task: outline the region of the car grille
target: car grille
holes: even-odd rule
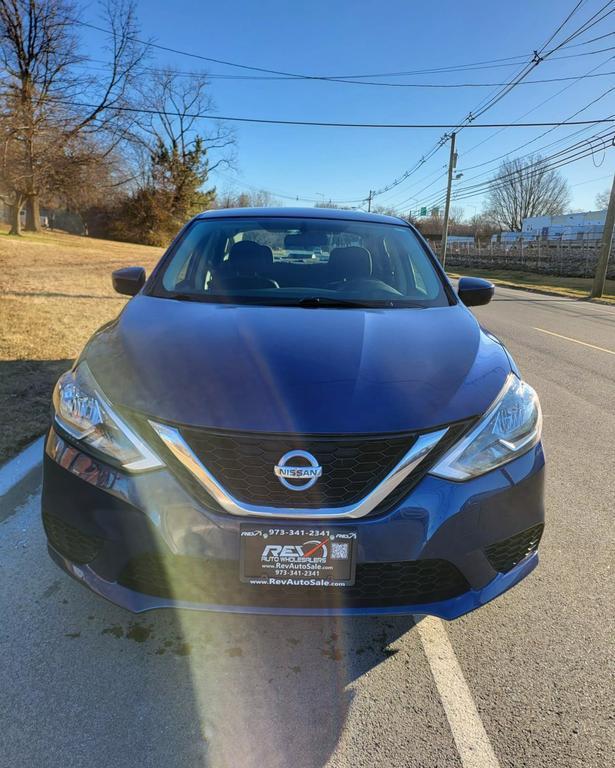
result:
[[[485,549],[485,553],[490,563],[495,570],[504,573],[509,571],[526,557],[537,550],[544,528],[544,524],[538,524],[516,535],[491,545]]]
[[[418,439],[416,433],[388,435],[318,436],[284,434],[238,433],[223,433],[191,428],[182,428],[181,433],[194,452],[221,485],[239,501],[251,504],[276,507],[311,508],[336,507],[350,505],[358,502],[389,473]],[[313,487],[299,492],[285,488],[274,474],[274,467],[285,453],[292,450],[302,450],[311,453],[322,467],[322,475]]]
[[[86,534],[74,527],[55,515],[44,512],[43,517],[44,528],[49,541],[53,548],[63,556],[75,563],[84,564],[93,561],[102,547],[103,540],[98,537]]]
[[[239,581],[239,562],[207,560],[184,556],[165,556],[157,554],[148,554],[131,559],[118,580],[121,585],[143,593],[178,600],[208,604],[265,607],[323,608],[330,607],[370,607],[424,604],[458,597],[469,589],[467,581],[452,563],[438,559],[384,563],[364,563],[357,566],[354,586],[329,588],[250,585]]]

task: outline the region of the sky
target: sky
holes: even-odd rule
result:
[[[138,0],[141,36],[162,45],[205,56],[269,69],[330,76],[406,72],[522,56],[526,58],[486,65],[470,71],[370,78],[375,82],[432,84],[508,82],[545,43],[576,4],[577,0],[453,1],[384,0],[376,3],[365,0],[232,0],[210,3],[199,0]],[[418,163],[445,131],[441,129],[371,129],[235,124],[237,147],[234,167],[211,175],[218,191],[262,189],[272,192],[282,205],[313,205],[316,200],[353,201],[347,204],[363,206],[370,189],[380,190]],[[292,79],[213,79],[210,90],[219,115],[347,122],[458,123],[496,88],[430,88],[388,87]],[[482,116],[481,122],[562,121],[601,96],[600,100],[577,115],[576,119],[596,119],[615,114],[615,77],[615,34],[594,42],[557,52],[534,68],[527,81],[597,74],[601,76],[518,86]],[[562,126],[537,139],[548,128],[464,129],[457,134],[459,180],[454,182],[454,191],[489,178],[499,162],[471,169],[507,153],[512,157],[533,151],[583,128]],[[446,145],[399,186],[375,198],[374,203],[407,213],[438,201],[445,189],[448,152]],[[595,154],[561,169],[570,184],[571,210],[595,210],[595,196],[609,187],[615,165],[615,152],[594,141]],[[152,49],[149,66],[232,75],[251,75],[248,71]],[[606,0],[585,0],[549,46],[556,45],[600,9]],[[92,57],[103,58],[103,35],[84,28],[84,47]],[[573,42],[615,32],[614,13]],[[544,150],[551,153],[609,126],[592,126],[569,140]],[[477,195],[460,203],[468,217],[481,210],[485,199]],[[82,19],[101,24],[95,2]],[[614,47],[593,55],[577,54]]]

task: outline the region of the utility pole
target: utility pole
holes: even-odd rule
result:
[[[609,258],[612,244],[615,221],[615,175],[614,175],[603,233],[601,244],[601,248],[592,287],[590,294],[590,298],[598,298],[602,296],[604,291]]]
[[[453,131],[450,137],[451,141],[448,174],[448,178],[446,199],[442,233],[441,250],[441,254],[440,258],[443,268],[445,267],[448,232],[449,215],[450,209],[451,191],[453,175],[456,165],[457,159],[457,155],[455,151],[456,135]]]
[[[373,197],[374,192],[371,190],[369,192],[367,203],[368,201],[368,212],[371,212],[371,205]]]

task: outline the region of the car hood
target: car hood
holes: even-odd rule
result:
[[[140,295],[132,299],[117,319],[94,334],[82,355],[110,402],[168,422],[224,429],[308,433],[357,433],[423,430],[483,413],[497,396],[511,367],[503,347],[481,329],[473,315],[462,306],[422,309],[359,309],[272,307],[185,302]]]

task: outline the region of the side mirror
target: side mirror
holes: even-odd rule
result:
[[[145,283],[145,270],[141,267],[128,267],[113,271],[112,276],[112,282],[114,290],[119,293],[124,295],[133,296],[139,292]]]
[[[483,279],[472,277],[460,277],[458,284],[458,295],[461,300],[467,307],[485,305],[489,303],[493,297],[495,290],[495,286],[490,282]]]

